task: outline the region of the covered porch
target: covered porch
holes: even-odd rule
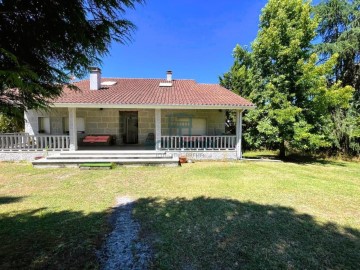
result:
[[[90,150],[103,151],[107,150],[122,151],[150,150],[174,152],[233,152],[237,159],[242,159],[241,149],[242,125],[242,110],[236,110],[236,134],[226,134],[225,125],[225,109],[213,108],[202,109],[198,108],[187,109],[183,108],[144,108],[140,109],[130,108],[68,108],[53,108],[45,112],[31,111],[25,113],[26,124],[25,133],[21,134],[0,134],[0,151],[29,151],[34,150],[39,151],[43,150],[52,151],[77,151]],[[94,135],[110,135],[113,141],[108,145],[84,144],[84,137]]]
[[[109,112],[102,120],[110,115],[117,116],[119,120],[111,120],[118,123],[117,133],[113,135],[115,139],[113,145],[99,147],[98,150],[104,149],[121,150],[148,150],[180,152],[183,151],[228,151],[235,152],[237,160],[242,158],[241,144],[242,130],[242,110],[236,110],[236,134],[232,135],[225,133],[225,110],[221,109],[171,109],[167,108],[141,109],[124,109],[102,108],[99,113]],[[69,143],[69,150],[74,151],[88,150],[89,148],[96,149],[96,146],[86,145],[82,143],[88,134],[110,134],[109,130],[99,130],[99,126],[105,126],[105,122],[98,123],[95,130],[91,131],[91,127],[96,126],[88,118],[85,125],[90,127],[85,133],[79,133],[77,129],[78,114],[82,115],[85,110],[76,108],[68,108],[70,142]]]

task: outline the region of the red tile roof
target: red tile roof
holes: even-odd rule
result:
[[[99,90],[89,90],[89,80],[80,81],[75,84],[81,91],[75,91],[65,88],[62,96],[53,101],[54,104],[83,104],[116,105],[152,105],[157,106],[161,105],[174,106],[213,106],[236,107],[255,107],[252,103],[236,94],[224,88],[217,84],[201,84],[197,83],[193,80],[172,80],[172,87],[160,87],[159,84],[166,81],[162,79],[141,79],[107,78],[102,78],[102,82],[115,80],[116,84],[111,86],[104,86]]]

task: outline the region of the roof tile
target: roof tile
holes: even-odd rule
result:
[[[89,90],[89,80],[85,80],[74,83],[80,90],[74,91],[64,87],[63,95],[53,101],[53,103],[97,104],[136,105],[181,105],[185,106],[196,105],[202,106],[211,105],[220,106],[251,107],[255,106],[251,102],[217,84],[201,84],[197,83],[193,80],[173,80],[173,85],[170,87],[160,87],[159,84],[166,81],[162,79],[139,79],[117,78],[103,78],[101,82],[108,81],[116,81],[116,85],[102,87],[100,90]]]

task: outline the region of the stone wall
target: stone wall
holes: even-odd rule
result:
[[[141,144],[145,143],[145,141],[149,133],[154,133],[155,135],[155,111],[154,109],[150,110],[139,110],[139,143]]]
[[[216,151],[166,151],[167,153],[171,153],[174,157],[186,156],[188,160],[200,161],[201,160],[220,160],[218,161],[224,160],[222,161],[231,160],[235,160],[237,159],[235,150],[218,150]]]
[[[83,137],[88,134],[92,134],[97,135],[102,134],[111,135],[115,136],[117,145],[120,143],[119,124],[119,110],[115,109],[77,109],[77,117],[84,118],[85,124],[85,134],[79,137]]]

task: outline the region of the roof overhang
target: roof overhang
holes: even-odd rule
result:
[[[256,106],[245,106],[223,105],[196,105],[188,104],[190,105],[178,104],[169,105],[159,104],[105,104],[83,103],[53,103],[50,107],[61,108],[102,108],[125,109],[210,109],[218,109],[241,110],[251,110],[256,108]]]

